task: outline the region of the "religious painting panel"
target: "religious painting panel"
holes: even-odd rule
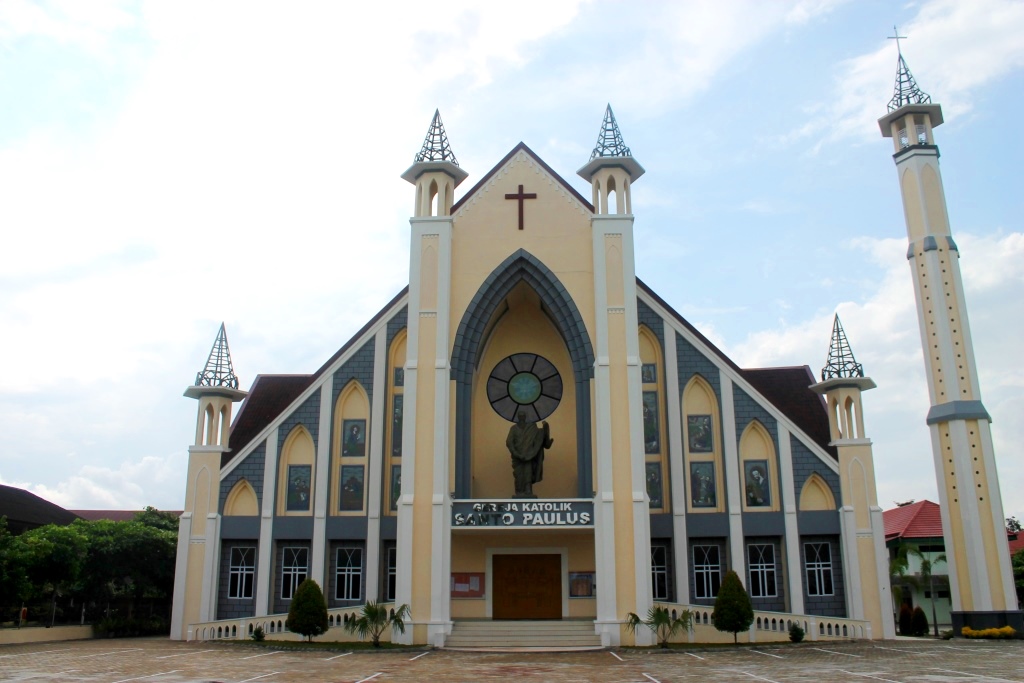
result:
[[[644,431],[645,453],[650,454],[655,454],[660,453],[660,435],[658,405],[658,393],[655,391],[645,391],[643,394],[643,417]]]
[[[690,462],[690,469],[691,505],[696,508],[701,507],[708,507],[712,508],[717,506],[715,470],[715,462]]]
[[[595,572],[569,572],[569,598],[593,598],[596,594]]]
[[[311,465],[290,465],[288,469],[288,482],[286,511],[308,511],[310,507],[311,477]]]
[[[662,467],[660,462],[648,462],[646,465],[646,483],[647,493],[649,497],[649,507],[654,509],[663,507]]]
[[[401,393],[393,397],[392,424],[392,432],[391,436],[392,450],[392,457],[401,457],[402,453],[402,437],[404,410],[404,397]]]
[[[767,460],[746,460],[744,464],[744,469],[746,500],[748,507],[765,507],[771,505],[771,489],[768,477],[768,465]]]
[[[645,363],[641,365],[642,383],[657,383],[657,366],[653,363]]]
[[[711,415],[687,415],[687,431],[689,452],[694,453],[708,453],[713,452],[713,440],[712,419]]]
[[[394,387],[404,387],[404,367],[394,367],[393,383]]]
[[[363,457],[365,453],[366,423],[365,419],[343,420],[343,438],[342,457]]]
[[[340,488],[340,511],[360,511],[363,507],[364,473],[364,467],[360,465],[346,465],[341,467]]]

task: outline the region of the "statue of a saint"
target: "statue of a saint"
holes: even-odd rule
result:
[[[520,410],[517,415],[517,422],[510,428],[506,441],[506,445],[511,455],[514,475],[516,497],[534,497],[532,486],[543,479],[544,450],[550,448],[553,443],[547,421],[539,428],[535,423],[527,422],[525,411]]]

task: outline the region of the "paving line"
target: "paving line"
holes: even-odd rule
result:
[[[348,656],[354,653],[351,652],[347,652],[342,654],[327,658],[323,661],[330,661],[339,658],[347,656]]]
[[[862,658],[864,655],[858,655],[833,651],[821,648],[809,648],[823,652],[839,655],[851,657]]]
[[[5,655],[0,655],[0,658],[16,657],[49,653],[62,652],[70,651],[72,648],[68,648],[64,649],[48,651],[31,652],[15,654]]]
[[[86,655],[79,658],[90,658],[94,657],[105,656],[113,654],[118,654],[133,651],[141,651],[143,648],[131,648],[127,649],[123,649],[105,653],[101,653],[90,655]]]
[[[968,676],[975,678],[980,678],[998,681],[1003,681],[1007,683],[1023,683],[1020,681],[1009,679],[1001,678],[984,674],[972,674],[967,672],[963,672],[938,668],[932,668],[929,670],[934,670]]]
[[[900,681],[896,681],[867,674],[863,674],[844,670],[839,670],[842,672],[851,675],[864,677],[886,682],[889,683],[901,683]]]
[[[51,675],[56,676],[67,673],[72,673],[80,671],[81,670],[64,670],[66,671],[57,672]]]
[[[651,681],[655,683],[662,683],[656,679],[648,674],[642,672],[642,675]]]
[[[154,659],[160,659],[171,658],[189,655],[194,654],[199,654],[214,651],[216,651],[212,649],[206,650],[195,652],[186,652],[172,655],[157,657]]]
[[[407,661],[414,661],[422,657],[426,656],[430,654],[430,651],[427,651],[412,658]]]
[[[379,672],[367,678],[356,681],[356,683],[364,683],[365,681],[369,681],[383,674],[383,672]],[[246,682],[242,682],[240,683],[244,683]]]
[[[620,661],[624,661],[621,657],[616,654],[616,653],[609,651],[609,654],[614,657]]]
[[[244,660],[248,659],[275,655],[282,654],[282,651],[277,651],[273,652],[261,654],[240,658]]]
[[[182,671],[183,670],[173,670],[166,672],[162,672],[144,676],[130,678],[126,679],[122,679],[113,683],[126,683],[129,681],[141,680],[143,679],[175,673]]]
[[[733,670],[735,671],[759,680],[764,681],[768,683],[779,683],[771,679],[765,678],[745,671],[739,670]]]
[[[238,683],[248,683],[249,681],[253,681],[270,676],[282,673],[283,672],[270,672],[272,673],[265,674],[241,681]]]
[[[912,648],[894,648],[879,646],[872,646],[876,649],[880,649],[899,652],[904,654],[924,656],[931,656],[926,652],[915,652],[910,649]]]
[[[783,659],[784,657],[766,652],[755,649],[752,649],[749,651],[766,656]]]
[[[705,659],[706,658],[687,652],[682,653],[695,658],[704,661]]]

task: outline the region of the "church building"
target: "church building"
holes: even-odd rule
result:
[[[591,157],[577,172],[592,190],[584,197],[526,145],[518,144],[470,189],[455,193],[468,174],[460,166],[436,112],[421,150],[402,177],[411,184],[409,285],[311,375],[258,375],[247,392],[239,390],[222,325],[205,369],[185,394],[199,401],[179,543],[172,638],[244,637],[256,624],[279,633],[298,583],[311,577],[324,589],[333,625],[370,600],[409,606],[411,617],[395,641],[449,647],[490,622],[550,622],[549,643],[580,641],[596,645],[650,644],[650,634],[625,628],[627,613],[645,615],[652,605],[695,610],[703,626],[727,570],[741,577],[758,616],[750,637],[795,621],[827,634],[880,639],[894,636],[883,526],[860,395],[875,385],[854,360],[837,317],[827,366],[818,379],[808,367],[741,369],[637,276],[631,191],[646,172],[627,146],[609,106]],[[243,401],[233,422],[233,403]]]

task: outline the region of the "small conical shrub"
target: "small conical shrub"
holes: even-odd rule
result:
[[[928,635],[929,624],[926,616],[922,608],[918,606],[914,608],[912,615],[912,621],[911,625],[912,631],[912,635],[920,637]]]
[[[313,637],[325,633],[329,627],[326,601],[318,584],[311,579],[306,579],[298,586],[292,599],[286,623],[286,627],[293,632],[306,636],[308,641],[312,641]]]
[[[748,630],[754,619],[754,614],[750,598],[735,571],[730,570],[723,580],[716,598],[712,617],[712,621],[716,629],[723,632],[732,632],[736,643],[738,632]]]
[[[899,619],[898,618],[900,635],[909,636],[913,634],[913,627],[912,623],[913,619],[913,610],[905,603],[903,603],[900,608]]]

